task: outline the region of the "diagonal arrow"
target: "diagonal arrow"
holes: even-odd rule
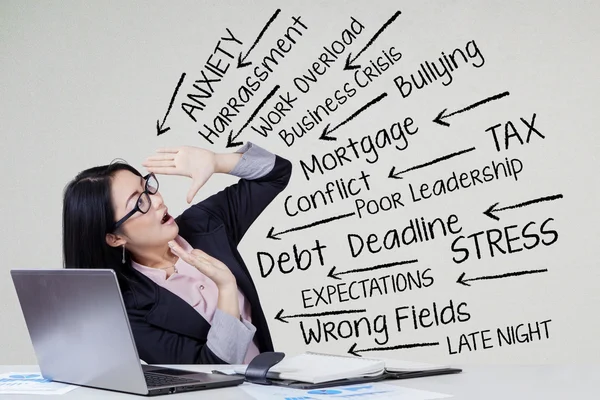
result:
[[[228,136],[226,147],[229,148],[238,146],[243,144],[243,142],[233,142],[241,133],[244,128],[251,122],[261,109],[271,97],[273,97],[280,87],[279,85],[276,85],[262,101],[250,117],[234,137],[233,134],[233,129]]]
[[[517,208],[545,201],[550,201],[558,199],[563,198],[563,194],[556,194],[558,195],[553,195],[539,198],[527,201],[517,204],[501,208],[494,208],[500,203],[496,203],[489,207],[483,214],[489,217],[498,221],[501,219],[493,213],[495,212]]]
[[[457,111],[453,112],[449,114],[444,114],[447,109],[442,110],[438,115],[433,121],[434,122],[440,125],[449,127],[450,124],[443,120],[449,117],[472,109],[481,105],[487,103],[491,101],[496,100],[509,95],[508,91],[489,97]]]
[[[392,167],[388,175],[388,178],[397,179],[402,179],[404,178],[399,175],[403,172],[396,172],[395,170],[395,166],[392,166]]]
[[[483,280],[500,279],[508,277],[518,276],[530,274],[540,273],[547,272],[547,269],[540,269],[538,270],[532,270],[513,272],[497,275],[484,276],[475,278],[465,279],[465,271],[460,275],[457,281],[457,283],[467,286],[472,286],[466,282],[479,280]]]
[[[284,316],[283,315],[284,310],[282,308],[275,317],[275,319],[285,323],[290,323],[286,319],[290,318],[313,317],[323,316],[336,315],[350,314],[361,313],[366,312],[366,309],[348,310],[340,310],[324,312],[319,313],[307,314],[298,314],[294,315]]]
[[[157,120],[157,136],[159,136],[164,133],[171,129],[169,128],[171,127],[164,128],[164,126],[167,116],[168,116],[173,104],[179,89],[182,84],[184,79],[186,75],[185,71],[181,76],[173,94],[169,104],[168,109],[161,124],[160,120]]]
[[[245,55],[243,57],[241,51],[238,57],[238,63],[237,68],[243,68],[252,64],[251,62],[245,62],[246,59],[257,44],[273,21],[274,21],[281,11],[281,9],[277,9],[263,28],[256,39],[253,44]]]
[[[355,215],[355,211],[351,213],[349,213],[336,216],[317,221],[309,224],[289,229],[278,233],[274,233],[274,227],[271,227],[267,235],[267,238],[278,240],[282,240],[277,236],[291,232],[305,229],[313,227],[319,225],[324,224],[340,219]]]
[[[439,162],[444,161],[457,156],[467,153],[476,149],[475,147],[471,147],[473,148],[466,149],[437,158],[433,160],[404,170],[399,172],[395,172],[395,167],[392,167],[388,175],[389,178],[398,179],[403,179],[400,174],[413,170],[425,167]]]
[[[415,343],[399,345],[386,347],[379,347],[363,349],[356,349],[357,345],[358,344],[354,343],[347,352],[355,356],[362,357],[357,353],[361,352],[380,351],[394,350],[422,347],[433,346],[439,345],[439,342],[427,342],[423,343]]]
[[[389,27],[401,13],[400,11],[396,11],[392,17],[382,26],[370,40],[367,44],[355,57],[351,59],[353,53],[349,53],[345,65],[344,70],[351,70],[361,68],[361,66],[353,64],[360,55],[372,44],[383,31]]]
[[[330,123],[325,127],[319,139],[324,140],[333,141],[338,139],[329,135],[336,130],[354,118],[361,113],[387,96],[387,93],[384,92],[374,99],[370,101],[354,113],[348,118],[344,121],[336,126],[332,129],[329,129]]]
[[[379,269],[387,268],[399,265],[403,265],[418,262],[417,258],[412,260],[408,260],[404,261],[396,262],[381,264],[369,267],[356,269],[340,272],[335,272],[336,266],[332,267],[327,276],[331,278],[341,280],[338,275],[341,275],[360,272],[371,271]]]

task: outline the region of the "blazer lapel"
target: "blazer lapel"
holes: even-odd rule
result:
[[[143,301],[153,305],[145,317],[147,322],[158,327],[200,340],[205,340],[211,325],[190,305],[178,296],[166,289],[158,285],[139,271],[134,270],[138,280],[144,285],[144,290],[137,290],[136,295],[138,301]]]

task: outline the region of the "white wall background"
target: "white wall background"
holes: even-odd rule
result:
[[[64,185],[80,170],[120,157],[137,166],[159,146],[193,145],[226,152],[224,136],[213,147],[196,133],[235,93],[251,70],[230,68],[205,111],[198,113],[198,124],[190,120],[179,106],[227,27],[244,42],[233,50],[246,52],[277,7],[282,10],[248,58],[257,66],[297,15],[308,28],[231,126],[237,132],[273,86],[298,94],[292,79],[306,72],[326,46],[339,39],[354,15],[366,28],[307,95],[300,95],[293,112],[278,127],[289,127],[354,76],[342,67],[349,50],[356,54],[397,10],[403,12],[359,58],[363,66],[393,45],[403,58],[290,148],[273,133],[266,139],[247,127],[241,136],[293,161],[295,171],[288,187],[253,226],[240,247],[259,289],[277,349],[291,354],[307,350],[346,353],[355,342],[357,350],[414,343],[439,342],[437,346],[360,353],[364,355],[453,363],[549,363],[598,361],[600,354],[598,239],[598,60],[600,6],[594,1],[369,1],[320,2],[232,1],[75,1],[45,2],[1,1],[0,6],[1,87],[0,106],[2,189],[0,200],[2,214],[0,280],[0,363],[36,363],[9,273],[11,267],[56,268],[61,266],[61,198]],[[452,261],[455,235],[352,258],[346,234],[366,235],[404,227],[411,218],[445,217],[456,213],[463,235],[517,224],[511,232],[517,236],[529,221],[537,227],[549,217],[547,228],[558,231],[558,240],[551,245],[490,257],[484,244],[480,261],[472,255],[460,265]],[[400,191],[407,206],[360,219],[356,216],[282,235],[280,242],[265,238],[272,225],[278,232],[355,210],[352,198],[290,218],[283,208],[285,197],[307,195],[340,177],[347,181],[362,171],[370,174],[371,190],[357,197],[368,200]],[[379,150],[380,160],[372,165],[362,159],[307,181],[298,162],[333,150],[351,137],[358,139],[411,116],[419,129],[402,153],[391,147]],[[428,268],[435,282],[427,288],[304,309],[301,290]],[[305,344],[300,325],[315,328],[317,317],[292,318],[287,325],[273,319],[283,307],[286,315],[366,308],[365,314],[320,317],[321,322],[386,315],[388,342],[380,346],[383,333]],[[416,72],[421,62],[435,60],[474,39],[486,62],[480,69],[464,64],[453,72],[453,82],[446,87],[437,81],[403,99],[393,78]],[[518,180],[502,179],[416,203],[410,201],[409,183],[416,187],[507,158],[521,160],[524,166]],[[466,302],[469,321],[414,330],[409,323],[397,331],[394,308]],[[314,263],[309,269],[284,275],[277,270],[261,279],[256,253],[264,250],[276,257],[282,252],[314,247],[316,238],[324,245],[324,267]],[[487,127],[512,120],[525,139],[528,131],[519,118],[529,121],[535,112],[535,126],[546,138],[532,134],[530,142],[521,146],[514,137],[509,148],[497,152]],[[548,320],[548,338],[499,347],[495,329]],[[183,211],[189,182],[184,178],[162,177],[162,193],[174,214]],[[334,126],[384,91],[389,96],[335,132],[338,142],[323,142],[317,138],[327,122]],[[488,329],[492,347],[454,354],[461,335]],[[506,90],[511,95],[449,118],[450,128],[431,122],[443,108],[451,112]],[[472,146],[476,151],[407,173],[402,181],[387,178],[391,166],[402,170]],[[419,263],[345,275],[338,282],[326,276],[332,266],[342,271],[417,258]],[[181,72],[188,74],[167,121],[172,130],[157,138],[156,120],[163,117]],[[500,222],[482,215],[496,201],[500,208],[558,193],[564,198],[499,212]],[[470,282],[470,288],[455,282],[463,272],[470,278],[541,269],[548,272]],[[231,176],[215,176],[198,194],[196,201],[235,181]],[[273,101],[256,118],[266,115]]]

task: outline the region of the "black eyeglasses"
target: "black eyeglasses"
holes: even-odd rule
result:
[[[156,194],[158,190],[159,184],[157,179],[153,172],[143,177],[145,181],[145,188],[138,198],[135,205],[134,209],[129,212],[125,216],[115,223],[112,230],[113,232],[119,228],[124,222],[138,211],[144,214],[150,210],[151,204],[150,194]]]

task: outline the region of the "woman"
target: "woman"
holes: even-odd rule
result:
[[[88,169],[78,174],[65,188],[63,211],[63,247],[65,268],[110,268],[116,271],[140,358],[150,364],[191,364],[195,363],[232,364],[247,363],[260,352],[274,351],[268,327],[254,283],[236,247],[249,227],[272,200],[286,187],[291,175],[291,162],[248,142],[234,153],[217,154],[205,149],[187,146],[171,149],[163,149],[143,163],[150,174],[143,177],[136,169],[122,162]],[[159,192],[156,174],[189,176],[193,181],[187,199],[188,204],[213,173],[227,173],[241,178],[238,182],[188,208],[177,219],[171,216]]]

